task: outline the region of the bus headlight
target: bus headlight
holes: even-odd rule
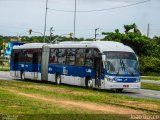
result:
[[[112,79],[107,76],[106,78],[108,82],[112,82]]]
[[[116,82],[116,80],[114,78],[112,79],[108,77],[107,76],[107,81],[110,82]]]
[[[112,82],[112,79],[111,78],[107,78],[108,83],[109,82]]]

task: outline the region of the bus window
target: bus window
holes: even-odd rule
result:
[[[38,52],[38,63],[41,64],[42,54],[42,49],[39,49]]]
[[[14,59],[13,61],[14,57],[14,53],[15,55],[14,48],[11,53],[11,58],[10,58],[14,63]]]
[[[57,52],[58,59],[58,63],[61,64],[65,64],[66,62],[66,50],[64,49],[58,49],[58,54]]]
[[[94,49],[93,54],[94,57],[98,57],[99,55],[98,54],[100,53],[99,49]]]
[[[86,49],[86,53],[85,62],[85,66],[89,67],[93,67],[93,49]]]
[[[32,49],[28,49],[26,52],[26,62],[28,63],[32,63],[33,55],[33,50]]]
[[[69,65],[75,65],[75,61],[76,49],[67,49],[67,59],[66,64]]]
[[[13,64],[14,63],[19,63],[19,57],[20,51],[18,50],[13,50],[12,55]]]
[[[15,53],[14,58],[14,63],[18,63],[19,61],[19,53]]]
[[[81,66],[85,65],[84,64],[85,55],[85,51],[84,50],[86,49],[77,49],[76,58],[76,65]]]
[[[38,64],[38,52],[34,52],[33,55],[32,63],[34,64]]]
[[[19,55],[20,53],[19,58],[19,62],[21,63],[25,63],[26,59],[25,60],[26,51],[24,50],[20,50],[20,51]]]
[[[57,63],[57,56],[58,50],[56,49],[51,49],[50,52],[49,63],[52,64]]]
[[[93,56],[93,49],[86,49],[86,58],[92,58]]]

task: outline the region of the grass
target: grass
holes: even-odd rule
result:
[[[15,117],[19,119],[32,119],[30,120],[36,119],[34,120],[41,119],[39,120],[48,119],[58,119],[62,118],[72,119],[82,118],[87,119],[93,117],[89,114],[93,114],[93,112],[85,110],[76,109],[72,108],[73,109],[67,109],[63,107],[60,107],[56,105],[52,105],[45,102],[40,101],[24,97],[20,97],[12,94],[8,92],[1,90],[0,93],[0,112],[3,116],[0,117],[1,118],[8,118],[9,115],[9,118],[15,118]],[[113,116],[115,115],[108,115],[108,118],[111,119],[115,119],[115,120],[120,117],[121,117],[121,120],[126,119],[128,118],[119,115]],[[106,116],[107,115],[97,116],[100,119],[104,119]],[[82,114],[81,116],[78,114]],[[61,114],[63,115],[58,115]]]
[[[142,83],[142,88],[145,89],[155,90],[160,91],[160,84],[148,83]]]
[[[144,80],[160,80],[160,76],[141,76],[141,79]]]
[[[53,84],[27,82],[27,81],[3,81],[3,80],[0,80],[0,112],[1,114],[19,114],[22,115],[23,114],[27,115],[25,117],[27,119],[28,117],[34,118],[34,115],[37,116],[36,118],[42,118],[45,117],[53,118],[52,117],[55,117],[53,114],[57,114],[56,117],[64,118],[62,116],[64,115],[66,120],[66,117],[68,117],[68,119],[73,119],[76,118],[76,119],[96,119],[99,118],[100,119],[128,119],[125,115],[104,114],[104,112],[89,110],[80,107],[67,106],[65,105],[60,105],[55,103],[53,105],[51,101],[43,101],[48,98],[48,99],[52,99],[58,101],[75,101],[75,102],[82,102],[82,103],[85,103],[88,102],[88,103],[93,103],[98,105],[112,105],[117,107],[128,109],[130,110],[142,111],[146,113],[153,113],[157,114],[160,113],[160,101],[157,100],[147,100],[147,99],[131,98],[131,97],[121,96],[114,93],[111,93],[106,91],[88,90],[80,87],[72,87],[72,86],[61,85],[61,86],[58,86]],[[37,99],[33,97],[31,98],[31,97],[24,96],[17,93],[22,93],[28,95],[40,96],[40,97],[43,97],[44,100],[41,99]],[[95,115],[95,117],[93,117],[93,114],[100,114],[100,115]],[[58,114],[64,114],[62,116]],[[46,114],[49,114],[49,115],[46,115]],[[79,117],[76,117],[76,115]],[[73,116],[71,114],[73,114]],[[77,115],[78,113],[79,115]],[[106,116],[107,115],[107,117]]]
[[[0,71],[10,71],[10,67],[8,66],[2,66],[4,67],[0,66]]]

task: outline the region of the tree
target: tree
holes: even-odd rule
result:
[[[148,36],[142,35],[140,31],[136,25],[137,24],[133,24],[131,25],[124,25],[125,33],[120,33],[118,29],[115,30],[115,32],[103,32],[104,38],[101,40],[114,41],[115,41],[123,43],[123,44],[131,47],[139,57],[140,59],[140,65],[142,69],[141,70],[143,74],[148,73],[154,74],[158,74],[158,73],[160,69],[159,67],[155,68],[153,67],[160,66],[158,62],[160,61],[160,37],[154,37],[153,39],[146,37]],[[153,73],[150,72],[153,71]],[[132,30],[134,31],[131,31]]]

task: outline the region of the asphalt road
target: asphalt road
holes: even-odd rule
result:
[[[121,95],[133,97],[138,98],[153,99],[160,100],[160,91],[151,90],[141,89],[126,89],[121,93],[117,93],[115,94],[120,94]],[[9,72],[6,72],[0,71],[0,79],[3,80],[14,80],[17,78],[11,77]],[[146,82],[151,83],[150,82],[151,82],[149,79],[149,82],[147,80]],[[142,81],[144,82],[146,81],[144,81]]]
[[[0,71],[0,80],[13,80],[17,78],[15,78],[10,76],[10,72],[8,72]]]
[[[149,83],[160,84],[160,79],[159,81],[153,80],[142,80],[142,82],[147,83]]]

